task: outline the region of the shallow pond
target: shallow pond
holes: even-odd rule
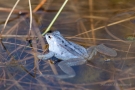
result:
[[[31,33],[29,33],[30,21],[28,1],[20,1],[13,12],[5,28],[3,29],[6,20],[8,16],[16,1],[17,0],[0,0],[0,27],[1,33],[0,37],[2,37],[1,41],[0,54],[0,72],[1,70],[0,79],[0,90],[38,90],[36,89],[44,90],[99,90],[134,90],[135,86],[135,70],[134,72],[135,64],[135,43],[134,39],[135,35],[135,13],[134,9],[135,1],[133,0],[96,0],[69,0],[57,19],[51,28],[51,30],[56,30],[60,31],[63,36],[68,40],[72,41],[85,47],[86,48],[90,46],[97,45],[102,43],[107,46],[116,50],[118,54],[116,57],[109,57],[102,54],[98,53],[89,61],[86,64],[78,66],[73,66],[74,71],[75,69],[76,75],[74,78],[64,79],[61,80],[52,78],[44,77],[36,78],[40,73],[53,75],[56,74],[64,74],[59,68],[57,63],[52,65],[50,61],[43,61],[37,59],[37,55],[40,54],[46,53],[48,45],[45,39],[41,35],[46,29],[60,8],[64,1],[65,0],[31,0],[32,10],[33,10],[32,27]],[[34,9],[38,6],[40,6],[39,10]],[[45,3],[42,6],[41,2]]]

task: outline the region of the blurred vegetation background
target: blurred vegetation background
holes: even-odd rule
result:
[[[63,73],[56,64],[52,64],[48,61],[45,62],[37,59],[37,55],[42,53],[47,52],[47,44],[45,39],[41,35],[46,29],[64,2],[64,0],[31,0],[32,12],[32,27],[31,31],[29,30],[30,24],[30,15],[29,4],[28,0],[20,0],[10,17],[6,26],[3,30],[3,28],[6,20],[17,0],[0,0],[0,32],[0,44],[1,42],[0,51],[0,90],[38,90],[36,89],[44,90],[99,90],[135,90],[135,70],[134,72],[135,64],[135,29],[135,0],[69,0],[62,11],[57,19],[51,28],[51,30],[59,30],[64,37],[69,40],[79,44],[87,48],[87,47],[100,44],[102,43],[111,48],[115,49],[118,53],[117,57],[113,57],[115,58],[105,56],[99,53],[84,65],[78,66],[73,67],[77,74],[76,77],[68,79],[62,80],[58,80],[53,78],[49,78],[45,77],[37,78],[37,75],[41,73],[46,74],[63,74]],[[111,61],[105,61],[109,59]]]

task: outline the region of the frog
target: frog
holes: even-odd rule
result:
[[[56,30],[57,31],[54,31],[46,33],[44,37],[46,38],[47,42],[49,45],[49,52],[47,54],[41,55],[37,55],[38,58],[42,60],[47,60],[52,57],[55,57],[61,60],[63,60],[57,64],[60,68],[65,74],[61,75],[45,75],[44,76],[48,76],[49,78],[49,76],[61,79],[72,78],[76,76],[76,74],[72,67],[73,66],[81,65],[86,63],[87,61],[93,59],[91,58],[97,54],[97,52],[104,54],[108,56],[114,57],[118,55],[117,54],[116,50],[113,49],[108,47],[103,44],[101,44],[93,46],[86,48],[85,48],[82,46],[66,39],[63,36],[60,32]],[[41,75],[39,76],[43,76],[43,75]]]

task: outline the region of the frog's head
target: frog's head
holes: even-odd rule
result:
[[[49,32],[46,34],[45,35],[47,41],[49,45],[53,45],[53,44],[58,42],[61,43],[58,41],[63,39],[63,37],[60,33],[59,31],[52,31],[54,32]]]

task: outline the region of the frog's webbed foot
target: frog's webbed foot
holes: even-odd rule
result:
[[[62,60],[59,64],[58,62],[58,65],[63,72],[67,74],[63,75],[39,75],[42,76],[47,77],[51,77],[61,79],[71,78],[75,76],[76,75],[75,72],[71,67],[72,66],[80,65],[85,63],[87,61],[85,59],[75,58],[72,59],[63,61]]]
[[[106,55],[114,57],[117,56],[117,52],[115,50],[105,46],[106,45],[101,44],[99,45],[97,45],[96,48],[97,51]]]
[[[106,45],[101,44],[100,45],[89,47],[87,50],[88,54],[90,55],[88,59],[89,59],[93,58],[91,57],[97,54],[97,52],[110,56],[114,57],[117,56],[117,52],[115,50],[105,46]]]
[[[37,55],[38,58],[44,60],[46,60],[52,57],[53,57],[54,53],[52,52],[50,52],[44,55]]]

